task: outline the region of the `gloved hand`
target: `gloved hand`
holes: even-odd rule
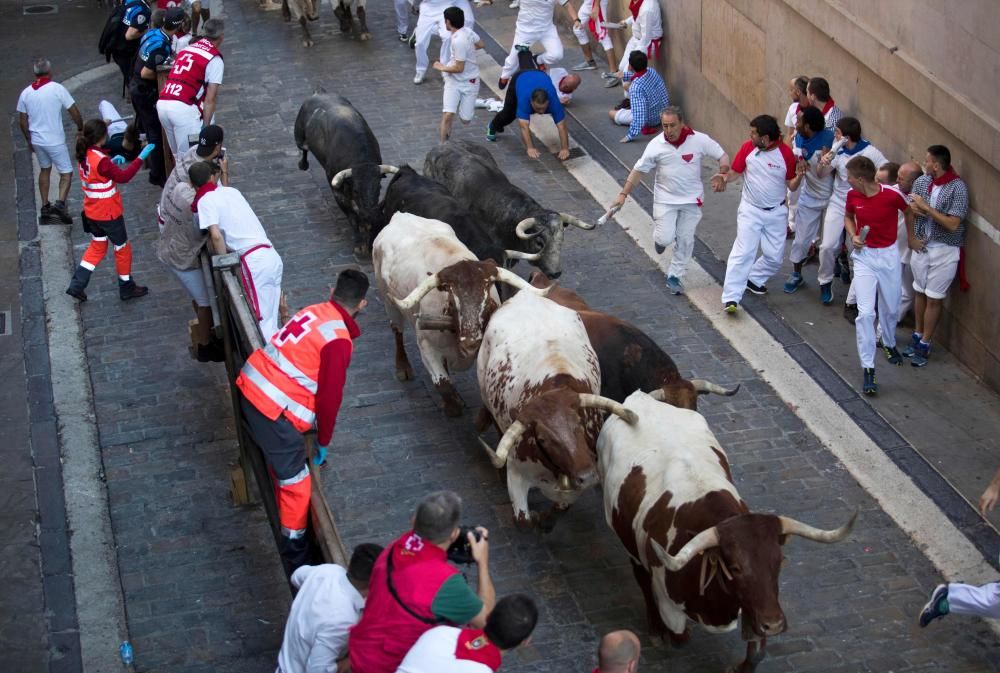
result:
[[[121,155],[115,155],[112,159],[113,163],[118,166],[122,166],[127,163],[126,158]]]
[[[150,156],[156,147],[156,143],[150,143],[145,146],[138,155],[140,159],[144,160]]]
[[[316,447],[316,452],[313,458],[313,464],[317,466],[322,466],[325,462],[327,457],[328,451],[328,447],[317,444]]]

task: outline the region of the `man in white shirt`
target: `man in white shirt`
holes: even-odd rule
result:
[[[334,564],[325,564],[317,566],[301,566],[291,575],[291,584],[297,591],[288,616],[282,646],[279,652],[277,673],[331,673],[337,670],[337,662],[345,657],[349,629],[359,620],[368,592],[371,573],[382,546],[370,543],[364,543],[355,548],[347,569]]]
[[[417,23],[410,40],[415,50],[416,68],[413,83],[420,85],[424,80],[429,63],[428,50],[432,36],[438,35],[442,41],[441,60],[447,60],[444,55],[447,41],[450,35],[446,28],[443,14],[445,9],[454,6],[462,10],[465,19],[464,23],[471,31],[474,26],[474,16],[468,0],[422,0],[419,5],[419,11]]]
[[[789,94],[791,101],[784,120],[785,130],[785,140],[790,146],[794,146],[794,139],[797,132],[797,115],[800,110],[810,105],[807,93],[809,78],[805,76],[800,76],[789,81]],[[788,225],[788,233],[789,237],[793,234],[796,226],[797,209],[799,190],[789,192],[788,199],[789,218]]]
[[[259,324],[263,340],[267,343],[279,327],[279,311],[283,266],[281,258],[274,250],[259,220],[242,194],[235,188],[219,185],[219,171],[214,164],[203,161],[192,165],[188,172],[191,182],[197,191],[191,208],[198,218],[199,228],[209,233],[209,251],[218,256],[232,251],[239,254],[242,280],[246,297]]]
[[[559,67],[550,67],[547,71],[551,81],[557,92],[560,102],[565,106],[572,100],[574,91],[579,87],[581,80],[581,76],[568,72],[565,68]]]
[[[502,661],[502,652],[513,649],[529,641],[538,617],[537,609],[532,598],[522,594],[516,594],[500,599],[487,618],[483,629],[438,626],[425,632],[411,648],[395,673],[493,673],[500,668]]]
[[[888,161],[881,152],[862,137],[862,128],[859,120],[853,117],[842,117],[836,124],[835,143],[846,137],[846,141],[835,154],[831,151],[823,156],[817,169],[818,176],[824,177],[831,174],[835,174],[833,191],[828,202],[823,222],[823,230],[819,253],[819,268],[816,279],[820,285],[820,300],[825,305],[832,305],[834,297],[832,286],[835,262],[841,248],[841,241],[844,230],[845,210],[847,193],[851,188],[847,181],[847,162],[855,156],[861,155],[869,158],[878,170]]]
[[[67,147],[61,112],[67,110],[75,123],[79,133],[83,127],[83,120],[74,100],[64,86],[51,80],[51,63],[43,58],[37,58],[33,65],[35,80],[21,92],[16,107],[19,117],[19,126],[27,142],[29,151],[35,154],[40,168],[38,183],[41,205],[40,216],[46,220],[54,215],[67,225],[73,221],[65,205],[71,184],[73,166]],[[54,164],[59,175],[58,198],[53,206],[49,200],[51,168]]]
[[[677,106],[670,106],[661,113],[663,132],[650,141],[628,177],[621,191],[611,207],[620,207],[643,174],[655,169],[653,214],[654,222],[653,240],[656,251],[662,254],[668,245],[675,244],[673,255],[666,279],[667,288],[676,296],[684,293],[682,281],[693,253],[695,230],[702,217],[704,187],[701,178],[702,159],[707,156],[719,162],[719,174],[727,174],[730,168],[729,157],[720,145],[708,135],[693,130],[684,124],[682,111]]]
[[[578,13],[579,17],[578,22],[574,23],[573,31],[581,47],[585,60],[572,68],[576,71],[593,70],[597,68],[589,38],[589,33],[593,32],[603,52],[608,63],[608,74],[614,74],[618,62],[609,28],[617,24],[608,24],[608,0],[583,0]]]
[[[740,205],[737,214],[737,235],[727,262],[725,279],[721,298],[726,314],[737,314],[745,289],[760,295],[767,293],[766,283],[781,266],[786,237],[787,217],[786,197],[788,189],[796,189],[802,177],[795,174],[795,158],[790,148],[782,142],[782,135],[776,119],[768,115],[761,115],[750,121],[750,138],[740,149],[734,158],[729,172],[716,174],[712,178],[713,189],[723,191],[727,183],[742,175],[744,180]],[[759,246],[762,254],[755,259]]]
[[[632,51],[638,50],[644,52],[651,61],[659,56],[663,35],[663,30],[660,6],[658,0],[640,0],[640,4],[629,3],[630,14],[620,27],[631,26],[631,36],[625,48],[618,66],[618,72],[613,75],[612,86],[617,80],[621,80],[629,68],[629,56]],[[609,25],[608,28],[617,28],[617,25]]]
[[[561,40],[553,21],[553,14],[555,2],[565,7],[575,26],[580,22],[576,10],[568,0],[522,0],[518,13],[512,47],[502,67],[499,85],[501,89],[505,88],[513,74],[519,69],[518,46],[530,47],[537,42],[541,43],[545,51],[537,56],[537,62],[546,66],[561,62],[564,52]]]
[[[485,47],[478,35],[465,25],[464,12],[457,7],[450,7],[443,12],[446,28],[450,34],[442,49],[442,58],[448,62],[435,61],[432,67],[441,72],[444,81],[443,104],[443,112],[439,132],[440,142],[446,142],[449,137],[456,112],[464,124],[468,124],[474,117],[475,104],[480,88],[479,71],[476,54],[477,49]]]

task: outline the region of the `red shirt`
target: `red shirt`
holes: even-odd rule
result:
[[[872,248],[883,248],[895,245],[897,237],[898,213],[906,211],[909,206],[900,193],[884,185],[879,185],[879,192],[870,197],[852,188],[847,195],[845,213],[853,216],[856,224],[856,230],[859,234],[863,226],[869,226],[870,230],[865,241],[866,246]]]

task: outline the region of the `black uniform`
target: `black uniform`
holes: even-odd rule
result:
[[[165,183],[166,177],[163,159],[162,129],[157,112],[158,88],[156,79],[144,79],[141,72],[145,67],[155,73],[157,66],[166,62],[172,54],[171,37],[160,29],[150,29],[142,37],[129,84],[130,93],[139,131],[146,134],[148,143],[156,143],[156,148],[150,156],[149,182],[162,187]]]

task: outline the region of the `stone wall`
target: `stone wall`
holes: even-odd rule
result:
[[[966,267],[971,290],[961,294],[956,283],[946,303],[946,314],[937,339],[993,388],[1000,389],[1000,359],[991,344],[1000,343],[1000,290],[994,280],[1000,273],[1000,122],[1000,90],[994,85],[1000,78],[1000,4],[994,0],[879,0],[661,0],[666,40],[658,67],[665,75],[673,100],[682,105],[693,125],[711,134],[732,151],[748,136],[748,119],[765,112],[783,119],[788,106],[787,81],[797,75],[822,76],[830,80],[833,97],[844,111],[861,119],[865,135],[893,161],[922,160],[929,144],[945,144],[951,149],[955,168],[969,184],[975,213],[969,219]],[[611,0],[610,19],[618,20],[627,15],[628,0]],[[615,31],[622,47],[628,31]]]

